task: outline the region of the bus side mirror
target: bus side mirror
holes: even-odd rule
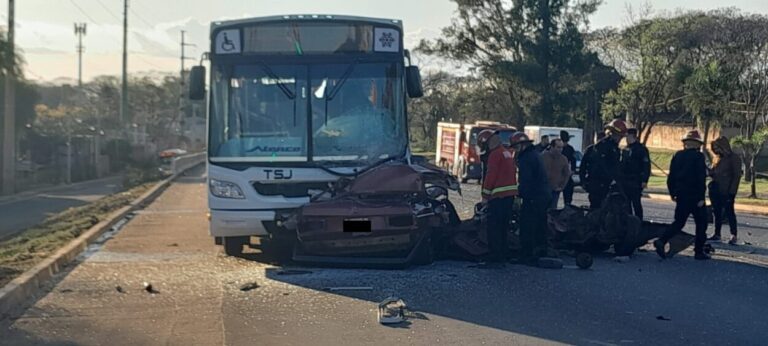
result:
[[[406,66],[406,84],[408,96],[411,98],[418,98],[423,96],[424,94],[422,86],[420,72],[418,66]]]
[[[205,78],[206,70],[204,66],[200,65],[198,66],[193,66],[190,71],[189,78],[189,98],[192,100],[203,100],[205,97]]]

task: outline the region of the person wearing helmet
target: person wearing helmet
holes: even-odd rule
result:
[[[694,250],[695,254],[694,258],[698,260],[706,260],[712,258],[703,251],[706,240],[707,219],[705,203],[707,168],[704,155],[701,151],[703,140],[698,130],[690,130],[682,139],[685,148],[675,153],[671,162],[667,183],[668,189],[672,200],[676,202],[673,224],[653,244],[658,255],[662,258],[666,258],[665,246],[667,242],[681,231],[690,215],[693,215],[696,227]]]
[[[532,265],[536,265],[539,257],[547,256],[547,236],[548,230],[546,212],[549,207],[552,193],[544,166],[539,153],[536,150],[528,136],[521,132],[517,132],[510,137],[510,145],[516,153],[518,169],[518,189],[522,204],[520,212],[520,240],[521,248],[518,258],[520,263]]]
[[[507,235],[509,230],[510,218],[510,213],[513,207],[514,199],[518,192],[517,180],[516,176],[517,170],[514,155],[503,146],[500,136],[491,130],[483,130],[491,132],[490,136],[486,135],[478,138],[478,143],[483,143],[481,148],[487,155],[487,173],[482,182],[482,197],[488,208],[487,236],[490,253],[487,262],[498,263],[505,261],[507,257],[508,247]]]
[[[585,190],[587,191],[591,209],[599,209],[609,192],[610,188],[613,183],[620,183],[620,171],[619,167],[621,155],[619,148],[619,143],[627,132],[627,125],[623,120],[616,119],[605,125],[605,132],[606,136],[586,149],[579,172],[580,180]]]

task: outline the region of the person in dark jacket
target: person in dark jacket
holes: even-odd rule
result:
[[[737,242],[737,221],[734,206],[735,199],[739,186],[742,174],[742,160],[732,151],[727,137],[722,136],[711,143],[711,148],[716,156],[710,174],[712,180],[709,185],[709,193],[714,215],[715,234],[709,240],[716,241],[720,241],[724,213],[728,221],[730,230],[732,236],[728,243],[734,246]]]
[[[560,137],[564,144],[563,148],[562,153],[566,158],[570,165],[571,172],[573,173],[577,172],[575,149],[568,143],[571,137],[569,133],[564,130],[560,132]],[[566,186],[563,191],[563,197],[565,205],[571,205],[573,198],[574,188],[574,184],[573,180],[570,176],[568,182]]]
[[[599,132],[596,134],[596,138],[595,142],[599,142],[601,140],[606,137],[606,133],[604,132]]]
[[[620,119],[615,119],[605,126],[606,136],[596,143],[588,147],[585,152],[579,172],[580,180],[587,193],[591,209],[599,209],[609,192],[610,188],[613,183],[620,183],[620,171],[619,167],[621,155],[618,145],[621,140],[627,131],[626,123]]]
[[[544,135],[540,137],[540,142],[534,146],[536,151],[539,153],[542,153],[548,149],[550,145],[550,140],[548,135]]]
[[[665,246],[668,241],[680,232],[686,223],[689,216],[693,215],[696,227],[694,251],[696,260],[706,260],[711,258],[703,249],[706,242],[707,219],[705,203],[707,168],[704,156],[700,149],[704,142],[698,130],[691,130],[682,139],[685,149],[677,152],[671,161],[667,185],[672,200],[676,202],[673,223],[660,238],[653,242],[658,255],[662,258],[666,258]]]
[[[638,133],[637,129],[633,128],[627,130],[627,135],[626,139],[627,145],[622,151],[621,167],[622,183],[623,190],[628,202],[629,211],[642,220],[643,218],[643,210],[641,202],[642,191],[646,188],[651,172],[650,159],[648,150],[643,144],[639,142],[637,137]]]
[[[517,132],[510,137],[510,145],[516,153],[518,176],[518,196],[523,199],[520,214],[520,236],[521,250],[519,254],[519,262],[535,266],[539,258],[547,255],[547,234],[548,230],[546,213],[551,197],[551,192],[546,172],[539,153],[537,152],[528,136],[521,132]]]

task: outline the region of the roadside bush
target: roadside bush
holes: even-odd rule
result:
[[[162,175],[159,162],[155,160],[145,160],[147,161],[136,162],[129,165],[126,169],[123,182],[123,186],[126,188],[130,188],[149,182],[161,179]]]

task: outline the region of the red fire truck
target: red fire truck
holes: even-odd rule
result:
[[[445,122],[439,122],[437,126],[436,163],[461,179],[462,182],[466,182],[470,179],[480,180],[482,176],[482,166],[477,147],[477,137],[480,132],[486,129],[490,129],[497,130],[505,146],[509,143],[509,138],[517,129],[507,124],[497,122],[485,121],[477,121],[473,124],[465,124]]]

